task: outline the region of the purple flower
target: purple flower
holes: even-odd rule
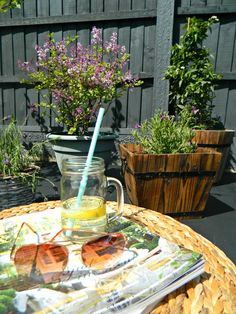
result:
[[[195,106],[192,106],[191,111],[191,113],[195,115],[196,114],[199,112],[199,108],[198,110]]]
[[[141,125],[138,123],[137,122],[134,126],[135,129],[137,129],[141,128]]]
[[[2,120],[4,121],[7,121],[11,119],[11,115],[8,115],[4,117],[3,118]]]
[[[7,166],[11,165],[10,164],[10,160],[6,158],[6,159],[3,160],[3,164]]]
[[[160,116],[160,120],[162,121],[166,119],[167,117],[165,113],[161,113]]]
[[[94,26],[92,29],[91,35],[92,34],[91,44],[100,44],[102,41],[102,30],[97,28]]]
[[[36,104],[32,104],[30,107],[31,113],[38,113],[38,108]]]

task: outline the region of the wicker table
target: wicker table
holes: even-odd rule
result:
[[[170,217],[161,214],[147,209],[125,204],[125,216],[143,225],[148,226],[150,230],[159,234],[163,237],[185,247],[199,252],[203,254],[205,259],[205,273],[196,279],[190,282],[167,296],[152,313],[169,313],[173,314],[182,313],[227,313],[236,314],[236,267],[233,262],[228,259],[224,253],[209,241],[195,232],[190,228],[184,225]],[[32,212],[39,211],[60,206],[60,201],[50,201],[52,202],[36,203],[29,205],[16,207],[4,210],[0,212],[0,219]],[[115,202],[108,202],[109,206],[115,208]]]

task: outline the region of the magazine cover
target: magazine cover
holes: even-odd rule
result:
[[[127,313],[131,310],[135,313],[144,313],[145,308],[150,308],[151,304],[156,304],[164,296],[203,272],[203,260],[201,254],[183,248],[160,237],[128,219],[122,218],[110,224],[108,232],[112,235],[121,235],[126,239],[125,246],[120,249],[116,247],[109,247],[109,253],[106,258],[107,251],[100,250],[98,254],[107,260],[102,269],[95,269],[85,264],[81,243],[67,239],[60,231],[60,208],[56,208],[45,211],[5,219],[0,221],[0,313],[116,313]],[[59,234],[53,242],[49,242],[59,231]],[[46,250],[50,244],[52,250]],[[116,256],[114,262],[112,256]]]

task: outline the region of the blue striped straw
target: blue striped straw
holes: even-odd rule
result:
[[[92,139],[87,157],[85,167],[82,176],[78,193],[77,200],[77,202],[78,208],[80,204],[87,184],[88,176],[88,172],[94,153],[100,128],[105,110],[104,108],[100,108],[99,111],[95,127],[93,134]]]

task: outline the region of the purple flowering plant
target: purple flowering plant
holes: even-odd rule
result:
[[[189,116],[181,117],[183,116],[176,117],[172,115],[165,111],[158,110],[150,119],[146,120],[140,125],[136,124],[132,134],[137,143],[141,145],[144,153],[151,154],[159,154],[182,153],[186,153],[195,152],[197,148],[196,144],[192,143],[192,139],[194,136],[194,130],[189,127],[189,123],[188,119],[192,118]]]
[[[108,41],[102,40],[102,30],[93,26],[91,33],[91,43],[87,46],[83,46],[81,42],[77,41],[77,37],[68,37],[60,41],[55,41],[52,33],[42,46],[36,46],[35,49],[37,55],[37,59],[36,63],[28,62],[19,63],[20,68],[27,73],[27,79],[22,82],[33,83],[36,90],[41,91],[47,89],[48,93],[43,95],[45,101],[39,103],[38,106],[51,109],[56,114],[56,122],[66,126],[66,130],[68,134],[85,134],[88,130],[94,124],[99,108],[119,97],[129,88],[140,85],[142,82],[133,76],[129,70],[126,70],[129,57],[125,47],[117,44],[117,34],[113,33]]]

